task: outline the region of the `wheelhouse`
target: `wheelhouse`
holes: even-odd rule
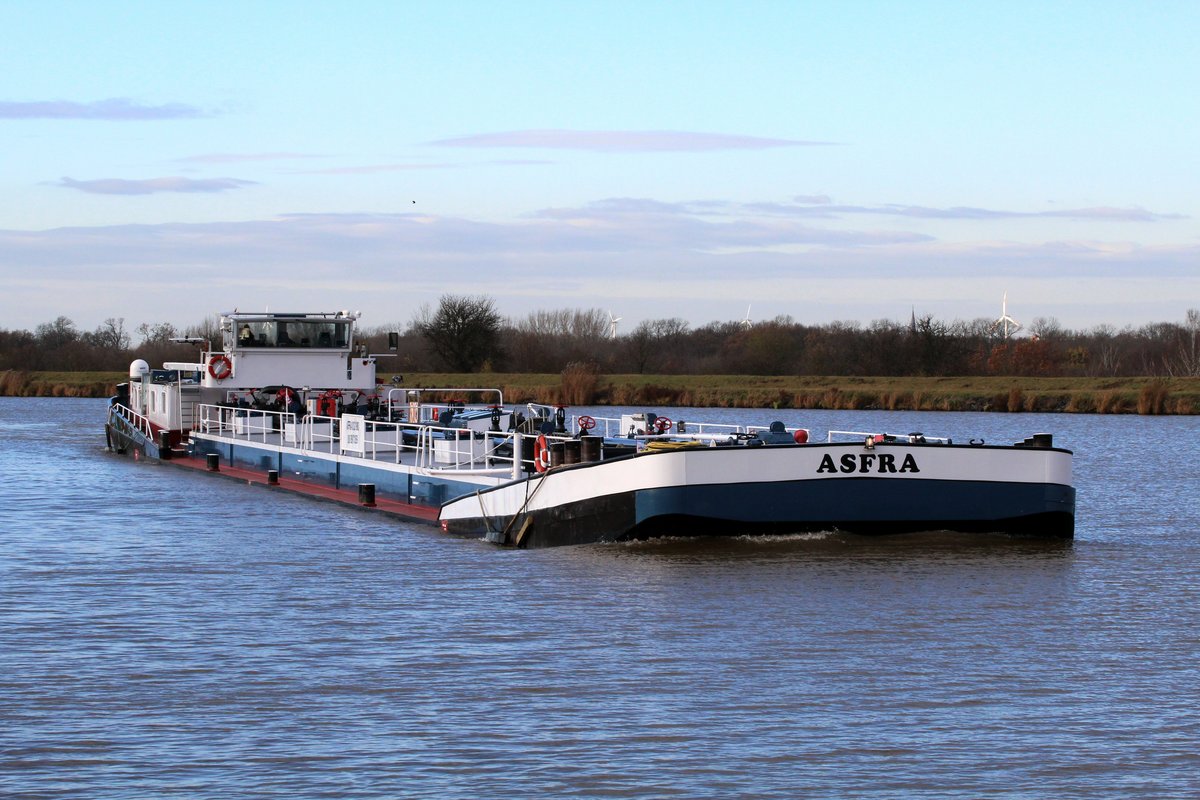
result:
[[[223,328],[224,344],[227,351],[248,348],[308,348],[343,351],[352,349],[353,343],[352,321],[343,311],[333,315],[293,314],[266,314],[256,315],[232,313],[225,317],[229,324]]]

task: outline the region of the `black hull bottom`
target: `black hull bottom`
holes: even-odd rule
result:
[[[1066,486],[973,484],[939,481],[897,483],[848,481],[820,486],[796,486],[686,487],[604,496],[513,517],[471,518],[445,521],[447,532],[485,537],[499,544],[524,547],[545,547],[663,537],[769,535],[832,531],[874,536],[933,531],[1001,534],[1024,538],[1070,540],[1074,534],[1074,489]],[[720,494],[727,493],[724,504],[712,502]],[[930,518],[925,513],[936,509],[944,515]],[[842,516],[848,510],[858,516]]]
[[[1061,512],[1046,512],[1038,515],[992,520],[858,521],[739,522],[681,515],[658,517],[632,527],[623,527],[614,515],[556,520],[551,514],[533,514],[516,519],[482,518],[458,521],[447,526],[448,533],[466,536],[483,536],[500,544],[525,547],[547,547],[672,537],[715,536],[721,537],[786,535],[803,533],[834,532],[868,536],[887,536],[911,533],[946,531],[967,534],[995,534],[1032,539],[1071,540],[1074,533],[1074,516]]]

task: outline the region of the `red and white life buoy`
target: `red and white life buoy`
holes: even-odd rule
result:
[[[223,354],[219,354],[211,357],[208,363],[208,372],[216,380],[223,380],[229,377],[232,373],[232,363],[229,357]]]
[[[550,465],[549,448],[545,434],[542,434],[537,437],[534,450],[534,465],[537,472],[542,473],[546,471]]]

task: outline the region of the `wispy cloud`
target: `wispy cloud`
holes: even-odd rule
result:
[[[255,182],[230,178],[198,179],[190,179],[185,177],[174,176],[140,180],[130,180],[113,178],[82,181],[75,180],[69,177],[63,177],[57,185],[89,193],[116,195],[143,195],[166,192],[183,193],[215,193],[255,185]]]
[[[737,135],[679,131],[590,131],[568,130],[526,130],[479,134],[438,140],[428,143],[439,146],[489,148],[527,148],[581,150],[599,152],[690,152],[743,149],[756,150],[785,147],[830,145],[834,143]]]
[[[323,155],[285,152],[270,152],[266,153],[250,153],[246,154],[228,153],[215,153],[190,156],[175,159],[179,163],[195,163],[210,164],[255,162],[285,160],[301,160],[328,157]]]
[[[409,171],[446,169],[453,168],[457,165],[446,163],[428,163],[424,164],[404,163],[393,163],[391,164],[383,164],[333,167],[322,169],[298,171],[299,174],[359,175]]]
[[[826,209],[849,213],[932,219],[957,220],[1005,220],[1016,219],[1061,218],[1081,220],[1099,220],[1133,222],[1151,222],[1186,218],[1182,215],[1155,213],[1139,208],[1094,207],[1045,211],[1014,211],[966,207],[935,208],[899,205],[885,205],[880,207],[827,206]]]
[[[127,98],[111,98],[87,103],[60,100],[23,102],[0,101],[0,119],[68,119],[114,121],[185,119],[207,116],[204,112],[193,106],[177,103],[158,105],[143,105]]]
[[[482,162],[484,166],[543,166],[558,163],[547,159],[498,159]]]
[[[401,163],[333,167],[322,169],[300,171],[296,174],[362,175],[409,171],[449,169],[461,169],[479,166],[537,166],[555,163],[547,160],[491,160],[472,164],[456,163]]]
[[[749,211],[757,214],[822,218],[859,215],[918,219],[986,221],[991,220],[1048,219],[1068,219],[1085,221],[1134,222],[1154,222],[1187,219],[1187,215],[1153,212],[1142,208],[1092,207],[1043,211],[1019,211],[959,206],[943,208],[898,204],[862,205],[835,204],[826,196],[798,196],[789,203],[756,203],[743,205],[708,203],[705,209],[709,214],[721,212],[739,214]]]
[[[928,235],[903,231],[858,231],[814,227],[794,220],[757,216],[730,217],[726,218],[699,213],[689,204],[664,202],[643,198],[608,198],[582,207],[545,209],[533,215],[535,219],[551,221],[562,227],[562,236],[617,252],[631,248],[685,249],[697,251],[717,251],[733,249],[765,249],[794,246],[867,247],[888,244],[909,244],[933,240]]]

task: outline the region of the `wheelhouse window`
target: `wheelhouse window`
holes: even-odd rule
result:
[[[298,318],[294,319],[245,320],[236,323],[238,346],[243,348],[276,347],[292,347],[330,349],[345,349],[349,347],[350,321],[342,321]]]

